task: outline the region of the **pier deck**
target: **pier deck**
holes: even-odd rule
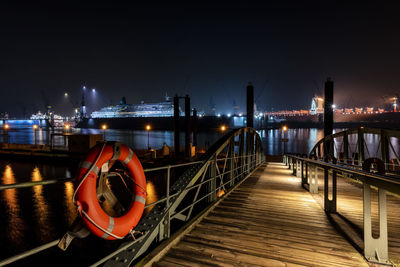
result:
[[[311,194],[303,189],[299,179],[291,175],[291,171],[281,163],[269,163],[262,166],[221,202],[186,235],[181,240],[178,244],[170,249],[154,266],[300,266],[368,266],[363,256],[333,228],[323,210]]]

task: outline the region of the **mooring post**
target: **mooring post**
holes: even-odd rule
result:
[[[192,157],[191,156],[191,150],[190,146],[191,140],[191,133],[190,120],[191,116],[190,107],[190,99],[189,95],[186,95],[185,98],[185,156],[188,158]]]
[[[253,129],[254,111],[254,87],[250,81],[246,87],[247,91],[247,127],[252,127]]]
[[[193,110],[192,118],[192,122],[193,142],[193,146],[195,146],[197,150],[197,137],[198,126],[198,122],[197,111],[195,107]]]
[[[333,109],[333,88],[334,84],[330,77],[329,77],[325,83],[325,89],[324,110],[324,137],[326,137],[332,134],[333,132],[333,114],[334,116]],[[331,147],[331,142],[333,141],[328,140],[323,144],[324,146],[324,161],[328,162],[328,155],[332,154]]]
[[[173,100],[174,106],[174,141],[175,153],[175,157],[178,157],[180,152],[180,141],[179,134],[180,130],[179,123],[179,118],[180,114],[179,109],[179,98],[176,94]]]

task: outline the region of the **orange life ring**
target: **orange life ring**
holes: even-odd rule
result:
[[[143,169],[141,164],[137,157],[129,147],[123,144],[107,142],[97,145],[90,150],[80,167],[76,181],[76,189],[73,196],[73,202],[78,206],[78,211],[86,226],[91,232],[100,237],[108,240],[121,239],[125,237],[138,223],[144,210],[147,195],[146,190],[146,181]],[[97,176],[103,165],[116,159],[125,165],[133,182],[133,191],[135,194],[135,199],[129,210],[122,217],[111,217],[104,211],[98,202],[96,188]]]

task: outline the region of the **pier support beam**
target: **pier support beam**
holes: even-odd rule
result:
[[[179,98],[176,94],[173,100],[174,106],[174,143],[175,153],[175,157],[178,157],[180,152],[180,141],[179,134],[180,130],[179,123],[179,115],[180,117],[179,110]]]

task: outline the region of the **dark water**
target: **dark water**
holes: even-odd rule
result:
[[[0,191],[0,246],[0,260],[61,237],[71,224],[77,215],[76,210],[72,202],[72,196],[75,186],[70,182],[51,185],[37,186],[29,188],[4,190]],[[77,166],[52,165],[2,160],[0,164],[0,184],[7,184],[45,180],[66,177],[74,177]],[[289,129],[284,136],[281,130],[265,130],[259,131],[262,141],[265,154],[282,154],[283,150],[294,153],[308,153],[314,145],[324,135],[321,129]],[[151,147],[160,148],[164,142],[169,145],[173,143],[173,131],[152,131],[148,133],[144,131],[112,130],[107,130],[105,134],[107,140],[120,141],[136,149],[146,149],[148,140]],[[29,128],[9,130],[10,142],[17,143],[46,144],[49,140],[49,132],[45,130],[39,130],[35,132]],[[147,175],[148,204],[155,201],[164,194],[165,186],[165,180],[159,179],[159,175]],[[223,134],[219,132],[205,132],[198,135],[199,146],[206,147],[213,144]],[[89,133],[104,133],[100,130],[90,130],[84,129],[76,132]],[[289,139],[285,146],[280,141],[284,137]],[[55,141],[62,145],[63,140]],[[181,140],[185,139],[182,134]]]

